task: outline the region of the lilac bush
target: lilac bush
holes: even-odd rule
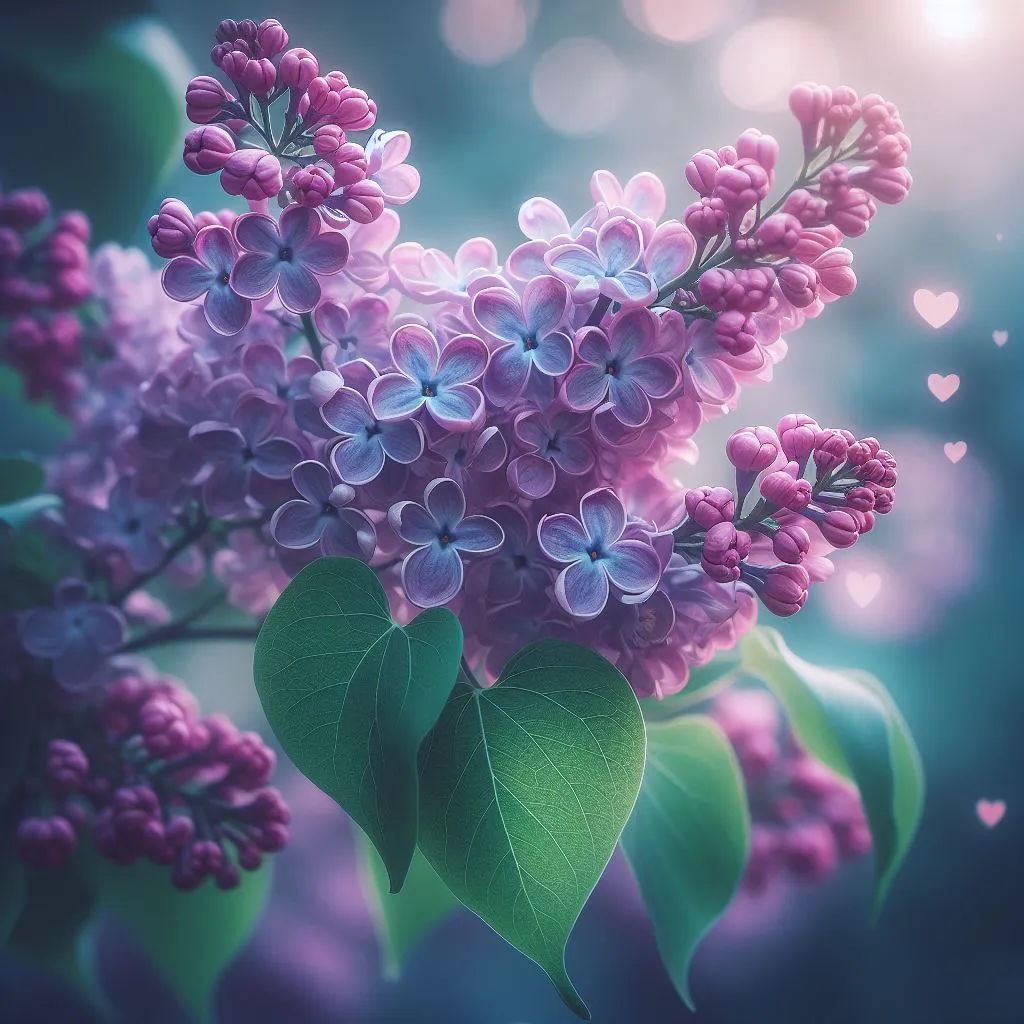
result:
[[[590,179],[591,206],[574,221],[548,198],[527,199],[518,213],[524,241],[502,257],[489,239],[471,236],[453,255],[399,238],[398,211],[420,186],[407,132],[377,130],[375,101],[306,49],[293,47],[278,21],[220,23],[211,57],[222,78],[194,77],[186,91],[185,165],[249,206],[194,214],[180,199],[166,198],[147,226],[163,273],[147,269],[139,254],[107,245],[89,258],[83,218],[66,214],[49,227],[46,199],[30,191],[0,198],[0,313],[9,317],[2,353],[23,374],[30,397],[51,396],[74,428],[46,473],[54,504],[33,523],[72,565],[52,604],[39,596],[13,608],[1,641],[6,657],[46,689],[57,727],[48,748],[50,797],[25,793],[17,850],[32,864],[56,864],[71,856],[79,829],[91,828],[99,851],[120,864],[144,857],[169,866],[175,886],[191,890],[208,874],[226,889],[286,841],[287,809],[267,783],[274,758],[259,739],[197,714],[186,693],[138,660],[137,652],[166,643],[258,635],[255,682],[285,752],[350,811],[385,859],[393,889],[401,886],[417,843],[431,860],[430,824],[417,826],[416,751],[445,701],[514,692],[504,676],[539,649],[595,658],[586,685],[627,686],[623,715],[637,714],[641,774],[644,728],[634,696],[672,703],[696,673],[714,672],[716,655],[756,643],[758,610],[792,616],[833,570],[832,553],[852,545],[894,507],[897,461],[878,441],[795,414],[735,431],[725,446],[735,480],[677,483],[680,457],[694,458],[700,424],[736,410],[744,387],[770,381],[794,331],[857,286],[846,239],[865,233],[879,203],[900,203],[910,190],[909,143],[896,108],[879,96],[803,83],[789,97],[804,143],[795,180],[777,189],[778,143],[752,128],[733,144],[696,153],[680,174],[693,192],[671,209],[665,185],[648,171],[622,182],[602,169]],[[380,658],[366,757],[352,769],[375,786],[398,786],[403,769],[375,773],[373,757],[407,757],[410,789],[379,794],[375,812],[345,790],[338,750],[356,759],[363,734],[341,741],[346,705],[317,726],[285,720],[295,707],[353,689],[376,649]],[[306,620],[350,633],[365,649],[357,665],[318,663],[329,683],[277,706],[271,690],[304,658],[345,658],[345,644],[287,631]],[[586,1011],[561,968],[474,902],[445,875],[446,865],[431,861],[460,898],[546,968],[573,1010]],[[751,740],[720,703],[716,712],[746,768],[750,744],[769,747],[766,731]],[[829,858],[808,830],[803,847],[787,838],[786,857],[819,872]],[[441,702],[415,724],[431,650],[446,663],[432,679]],[[606,822],[613,847],[641,786],[637,773]],[[251,628],[203,623],[224,602],[258,620]],[[749,879],[767,872],[764,835],[756,830]],[[174,615],[149,588],[164,579],[186,611]],[[411,705],[381,685],[406,673]],[[430,819],[431,767],[423,765],[422,814]],[[426,646],[406,665],[395,637]],[[644,887],[641,849],[630,839],[626,849]],[[789,652],[774,651],[763,673],[781,672]],[[88,297],[93,315],[79,320],[66,311]],[[814,788],[813,750],[797,766]],[[331,723],[334,752],[314,747]],[[590,892],[573,872],[574,903]]]

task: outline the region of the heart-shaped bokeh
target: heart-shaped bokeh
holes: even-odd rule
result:
[[[880,575],[875,572],[862,573],[855,571],[846,573],[845,582],[846,588],[853,601],[862,608],[867,607],[879,593],[882,582]]]
[[[959,307],[959,296],[954,292],[948,291],[937,294],[926,288],[922,288],[915,291],[913,297],[913,303],[917,312],[925,322],[935,329],[940,328],[952,320]]]
[[[986,827],[993,828],[1001,821],[1005,814],[1006,810],[1006,804],[1004,800],[995,800],[991,801],[984,799],[979,799],[976,805],[976,812],[979,819]]]
[[[963,441],[947,442],[944,446],[944,452],[948,460],[956,465],[966,454],[967,450],[967,444]]]
[[[945,402],[956,393],[960,385],[960,377],[956,374],[943,375],[936,373],[931,373],[927,379],[928,390],[941,402]]]

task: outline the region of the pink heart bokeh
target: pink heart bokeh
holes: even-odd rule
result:
[[[954,464],[958,463],[965,455],[967,451],[967,444],[963,440],[956,442],[947,442],[944,446],[944,452],[948,460]]]
[[[1006,330],[994,330],[992,333],[993,340],[997,346],[1001,347],[1005,345],[1009,337],[1009,332]]]
[[[880,575],[874,572],[861,573],[856,571],[846,573],[845,582],[846,588],[853,601],[862,608],[867,607],[877,596],[881,588],[882,581]]]
[[[948,291],[937,294],[924,287],[915,291],[913,297],[913,303],[916,310],[923,320],[932,327],[937,329],[948,323],[955,315],[959,307],[959,296],[954,292]]]
[[[986,827],[991,828],[995,827],[1002,819],[1006,811],[1006,804],[1004,800],[997,800],[991,801],[984,799],[979,799],[976,805],[976,812],[979,819]]]
[[[928,388],[935,397],[941,402],[945,402],[955,394],[960,385],[960,377],[955,374],[941,375],[937,373],[933,373],[928,376],[927,381]]]

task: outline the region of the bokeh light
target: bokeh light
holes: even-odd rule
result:
[[[623,8],[627,16],[638,28],[663,41],[674,43],[691,43],[705,38],[737,17],[744,8],[743,0],[719,0],[715,3],[709,3],[704,0],[623,0]]]
[[[468,63],[484,66],[496,64],[508,58],[522,47],[527,37],[529,21],[528,11],[522,0],[446,0],[441,12],[440,26],[442,38],[454,54]]]
[[[628,84],[628,73],[623,63],[606,43],[594,37],[572,37],[556,43],[538,59],[532,74],[530,84],[531,99],[538,114],[553,129],[566,135],[582,135],[599,131],[609,125],[621,109]]]
[[[746,24],[732,35],[723,46],[719,60],[719,83],[727,99],[736,106],[749,111],[780,111],[786,107],[788,92],[795,83],[810,80],[829,83],[838,81],[839,71],[835,50],[828,34],[809,22],[791,18],[766,18]]]
[[[987,18],[983,0],[924,0],[922,10],[925,21],[930,30],[940,37],[951,39],[968,39],[980,37],[986,28]]]

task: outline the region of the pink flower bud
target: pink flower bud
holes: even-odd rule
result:
[[[751,351],[757,344],[756,327],[752,319],[740,310],[730,310],[723,313],[715,320],[714,329],[715,340],[729,354],[739,356]]]
[[[811,484],[800,476],[799,468],[796,462],[789,462],[786,467],[767,474],[760,481],[760,494],[770,503],[797,511],[807,506],[811,499]]]
[[[823,118],[832,103],[832,91],[829,87],[806,82],[795,86],[789,94],[789,108],[800,124],[804,149],[806,153],[815,152],[821,144]]]
[[[214,48],[211,57],[214,63],[232,82],[245,88],[245,84],[243,80],[247,67],[252,61],[252,52],[247,46],[240,46],[230,43],[226,43]]]
[[[898,168],[906,165],[911,149],[911,141],[902,131],[880,137],[868,155],[872,155],[879,165],[888,168]]]
[[[794,260],[777,269],[777,278],[781,292],[792,305],[798,308],[804,308],[815,302],[819,297],[821,283],[817,271],[806,264]]]
[[[178,199],[168,198],[161,203],[159,213],[149,218],[147,226],[154,251],[164,259],[171,259],[177,256],[192,254],[194,242],[198,228],[188,207]]]
[[[289,184],[290,190],[296,202],[301,205],[314,208],[322,204],[334,189],[335,185],[333,178],[328,170],[319,165],[313,165],[308,167],[296,169],[291,176]]]
[[[756,129],[748,129],[739,138],[736,145],[736,151],[739,158],[753,160],[762,167],[770,174],[774,171],[779,155],[779,146],[777,141],[770,135],[765,134]]]
[[[346,188],[355,184],[366,177],[368,166],[364,148],[355,143],[347,142],[337,147],[328,159],[334,168],[334,175],[336,186]]]
[[[895,494],[894,488],[875,485],[870,487],[874,496],[874,505],[869,511],[883,515],[887,514],[891,511],[894,504]],[[861,533],[868,532],[862,528]]]
[[[806,228],[811,228],[826,224],[827,218],[827,202],[818,194],[805,189],[797,189],[788,196],[783,204],[782,211],[795,217]]]
[[[814,419],[805,414],[791,413],[779,419],[776,429],[783,452],[791,462],[802,463],[809,457],[815,446],[815,441],[821,429]]]
[[[257,28],[256,39],[260,55],[264,58],[271,58],[282,52],[288,44],[288,35],[280,22],[275,19],[267,19],[260,22]]]
[[[0,225],[25,230],[38,226],[50,214],[50,204],[44,193],[37,189],[21,189],[0,198]]]
[[[874,164],[868,168],[857,171],[850,175],[850,184],[859,187],[879,201],[888,204],[898,204],[907,198],[913,182],[910,172],[901,166],[887,167],[880,164]]]
[[[853,546],[859,537],[861,522],[851,511],[844,509],[832,509],[820,517],[816,517],[816,524],[825,540],[836,549],[843,549]]]
[[[852,269],[853,254],[846,248],[839,247],[830,250],[813,261],[813,268],[818,275],[822,289],[834,296],[847,296],[855,290],[857,282],[856,275]]]
[[[875,493],[870,487],[853,487],[846,492],[844,496],[846,504],[849,508],[861,513],[874,511],[875,503]]]
[[[384,202],[381,187],[375,182],[365,178],[344,189],[338,208],[348,217],[357,223],[364,224],[369,223],[380,217],[384,209]]]
[[[703,197],[710,197],[715,190],[715,177],[722,164],[719,154],[712,150],[705,149],[695,154],[687,164],[684,171],[687,181],[696,192]]]
[[[819,475],[824,476],[845,462],[849,446],[854,440],[852,436],[846,437],[847,433],[832,429],[822,429],[815,439],[815,448],[813,456]]]
[[[310,81],[299,107],[299,112],[307,122],[312,123],[323,120],[332,120],[341,103],[340,95],[348,86],[348,79],[339,71],[333,71],[324,76],[319,76]]]
[[[770,611],[779,616],[788,616],[796,613],[806,603],[810,581],[809,573],[801,566],[793,564],[774,566],[766,573],[763,579],[754,578],[752,582],[761,600]]]
[[[794,524],[790,524],[779,529],[772,539],[772,547],[774,555],[783,563],[800,565],[810,549],[810,537],[806,530]]]
[[[57,228],[74,236],[84,243],[88,243],[90,236],[90,223],[88,217],[80,211],[66,211],[57,219]]]
[[[183,157],[186,167],[198,174],[211,174],[221,169],[236,149],[234,138],[224,129],[218,125],[208,124],[191,130],[185,135]]]
[[[877,211],[874,202],[867,192],[859,188],[851,188],[828,203],[828,216],[832,223],[846,236],[857,237],[864,234],[868,229],[869,223]]]
[[[294,48],[284,53],[279,63],[279,78],[281,85],[293,89],[306,90],[319,73],[319,65],[316,57],[309,51],[303,48]]]
[[[846,457],[852,466],[862,466],[877,455],[881,447],[877,439],[873,437],[867,437],[858,440],[849,446]]]
[[[714,311],[738,310],[745,313],[756,312],[768,306],[775,281],[775,272],[770,268],[748,268],[733,271],[717,268],[709,270],[702,275],[698,283],[698,291],[704,304]]]
[[[721,167],[715,174],[715,195],[723,200],[730,214],[731,223],[737,225],[744,214],[767,196],[771,186],[771,178],[768,171],[755,160],[741,158],[736,164]]]
[[[766,218],[755,231],[753,238],[760,253],[772,255],[789,255],[800,240],[802,227],[801,222],[791,214],[780,212]]]
[[[707,530],[723,522],[731,522],[735,514],[735,501],[732,493],[728,488],[704,486],[688,490],[685,494],[684,501],[687,514],[701,528]]]
[[[346,143],[346,132],[336,124],[325,124],[315,130],[312,143],[315,152],[320,159],[330,160],[335,152]]]
[[[340,102],[337,110],[332,119],[334,123],[347,130],[358,131],[370,128],[375,123],[377,111],[376,103],[363,91],[352,87],[348,87],[340,93]]]
[[[710,528],[705,535],[701,558],[701,566],[712,579],[724,583],[733,582],[739,579],[741,574],[740,564],[749,552],[751,541],[750,535],[743,531],[739,531],[731,522],[722,522]]]
[[[861,107],[856,91],[847,86],[839,86],[832,90],[832,100],[824,116],[824,122],[827,129],[827,141],[837,145],[842,142],[846,135],[860,117]]]
[[[724,231],[728,222],[728,212],[722,200],[706,196],[686,208],[683,219],[685,225],[697,240],[706,240],[716,236]]]
[[[793,828],[786,835],[784,841],[784,857],[786,865],[795,877],[803,881],[814,882],[820,881],[829,875],[836,869],[838,862],[838,849],[830,827],[824,821],[808,821]]]
[[[843,163],[833,163],[824,169],[819,176],[819,192],[825,199],[832,199],[845,194],[849,187],[849,171]]]
[[[266,99],[275,88],[277,76],[277,70],[272,61],[266,58],[261,58],[247,61],[241,73],[239,80],[243,86],[260,99]]]
[[[186,89],[186,114],[189,120],[196,124],[207,124],[225,119],[224,107],[234,102],[234,98],[221,84],[218,80],[210,76],[197,76],[190,81]]]
[[[758,473],[768,468],[776,459],[779,452],[780,442],[774,430],[765,426],[747,426],[733,433],[727,441],[726,452],[731,463],[740,471]]]
[[[88,272],[83,269],[66,269],[58,272],[51,282],[53,305],[61,309],[67,309],[82,304],[92,293],[92,284]]]
[[[232,155],[222,169],[220,179],[222,187],[230,195],[240,195],[249,200],[258,201],[276,196],[284,186],[281,166],[277,157],[261,150],[247,149],[238,151]]]

